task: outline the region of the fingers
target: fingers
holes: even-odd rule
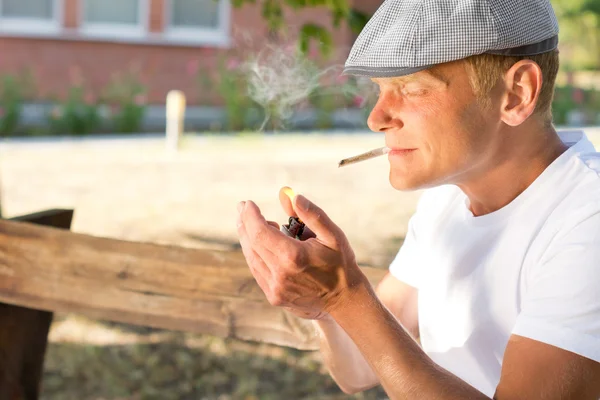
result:
[[[289,187],[285,186],[280,189],[279,194],[279,199],[282,207],[287,215],[293,217],[298,217],[297,213],[294,209],[293,203],[293,199],[295,196],[294,191]],[[302,234],[299,239],[303,241],[307,240],[311,238],[316,238],[316,234],[308,227],[305,227]],[[279,224],[277,227],[279,228]]]
[[[251,272],[265,294],[269,289],[268,281],[271,276],[271,272],[265,263],[252,248],[246,231],[244,226],[241,222],[241,218],[238,217],[238,222],[237,229],[241,247],[245,258]]]
[[[294,239],[288,237],[279,230],[279,226],[273,226],[266,221],[260,212],[259,208],[251,201],[246,202],[241,214],[241,219],[249,239],[249,244],[253,249],[267,264],[276,265],[278,261],[276,254],[285,254],[289,252],[290,246],[295,246]]]
[[[293,190],[290,188],[286,186],[286,187],[281,188],[279,192],[279,198],[281,205],[285,212],[288,216],[296,217],[297,215],[293,208],[292,201],[290,197],[287,193],[292,193],[293,195]]]
[[[267,221],[268,224],[273,227],[277,229],[280,229],[280,224],[276,223],[278,222],[271,221]]]
[[[343,238],[344,236],[341,230],[327,215],[324,211],[301,195],[297,195],[294,199],[294,208],[297,212],[298,216],[321,242],[329,247],[336,248],[337,246],[337,242]]]
[[[247,239],[247,244],[263,262],[270,271],[270,280],[276,280],[285,269],[289,268],[293,269],[302,268],[306,265],[308,255],[305,246],[299,241],[286,235],[280,231],[279,225],[267,222],[254,202],[248,201],[245,204],[240,215],[240,223],[244,228],[243,233]],[[309,230],[305,237],[310,238],[312,234]]]

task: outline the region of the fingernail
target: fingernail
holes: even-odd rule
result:
[[[297,195],[296,198],[296,204],[301,210],[306,211],[309,209],[310,203],[308,199],[307,199],[302,195]]]
[[[238,204],[237,208],[239,214],[240,213],[242,212],[244,208],[245,202],[241,201],[243,202],[238,203]]]

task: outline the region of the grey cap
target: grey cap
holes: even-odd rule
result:
[[[436,64],[457,60],[483,53],[522,56],[539,54],[555,49],[558,44],[558,22],[549,0],[386,0],[374,14],[356,40],[345,65],[344,74],[374,77],[390,77],[408,75],[431,67]]]

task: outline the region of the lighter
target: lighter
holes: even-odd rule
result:
[[[281,225],[280,231],[290,237],[298,239],[301,237],[305,227],[305,224],[296,216],[290,216],[287,225]],[[286,187],[281,190],[280,195],[280,199],[282,204],[286,201],[285,197],[289,198],[290,206],[293,204],[293,200],[295,196],[294,192],[290,187]],[[293,207],[289,208],[288,213],[293,213]]]
[[[304,230],[305,224],[297,217],[289,217],[289,221],[287,225],[282,225],[280,230],[288,236],[293,238],[300,239],[301,236]]]

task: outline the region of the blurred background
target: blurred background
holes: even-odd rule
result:
[[[420,193],[399,193],[389,187],[387,161],[378,159],[338,170],[337,161],[383,145],[383,136],[367,132],[366,119],[375,97],[370,82],[339,75],[354,39],[382,0],[0,0],[0,191],[4,218],[52,208],[74,208],[73,231],[111,238],[240,252],[235,229],[236,203],[248,199],[256,201],[270,220],[286,221],[276,196],[281,186],[289,185],[323,207],[348,235],[361,265],[386,268],[400,246]],[[201,335],[131,326],[68,314],[56,316],[50,332],[42,392],[42,399],[384,399],[385,393],[379,388],[354,396],[343,395],[323,369],[317,353]],[[561,67],[553,109],[558,128],[584,128],[597,147],[600,143],[600,13],[600,0],[551,0],[560,22]],[[185,96],[184,132],[175,151],[166,148],[167,94],[176,89]]]

